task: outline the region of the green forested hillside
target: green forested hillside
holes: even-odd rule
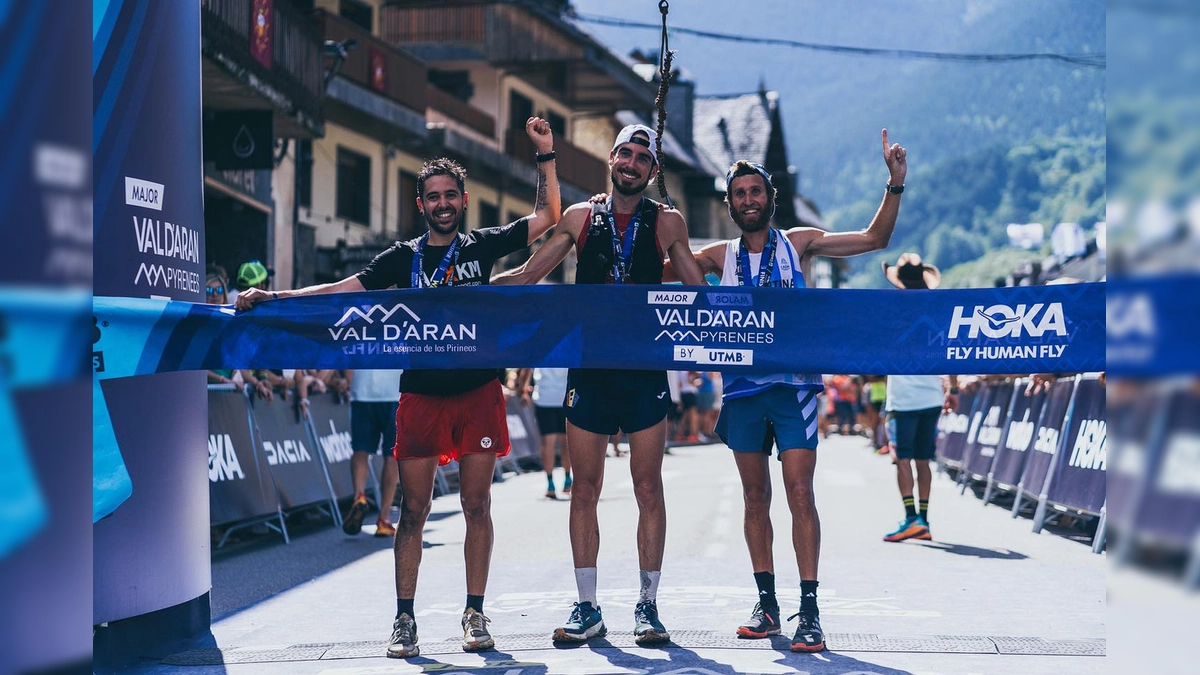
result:
[[[853,259],[852,270],[863,272],[852,279],[853,286],[880,286],[884,282],[877,272],[880,256],[891,260],[904,250],[915,251],[944,270],[1007,246],[1006,224],[1040,222],[1046,226],[1047,236],[1055,223],[1076,221],[1087,228],[1104,218],[1106,153],[1104,138],[1043,138],[1013,147],[993,145],[958,158],[943,160],[932,166],[917,167],[910,173],[897,227],[888,251]],[[827,215],[833,230],[857,229],[869,223],[881,196],[877,194]]]

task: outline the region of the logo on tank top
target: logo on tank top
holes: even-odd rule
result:
[[[493,442],[490,437],[483,437],[480,442],[481,447],[485,449],[491,449]]]

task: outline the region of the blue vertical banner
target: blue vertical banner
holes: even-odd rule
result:
[[[94,168],[94,294],[118,297],[204,302],[204,261],[200,3],[147,0],[92,0],[92,145]],[[93,480],[98,516],[108,515],[94,524],[94,563],[93,624],[112,622],[175,606],[201,597],[210,587],[206,445],[207,397],[202,372],[156,375],[133,383],[100,383],[110,422],[97,421],[93,428],[112,432],[97,435],[92,443],[96,469],[110,469]],[[101,316],[93,324],[93,372],[99,380],[107,369],[105,347],[112,328]],[[127,500],[117,491],[132,486]],[[122,470],[129,476],[126,485],[119,480]]]

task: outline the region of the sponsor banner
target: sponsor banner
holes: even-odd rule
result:
[[[208,391],[208,433],[210,517],[211,524],[218,525],[275,513],[279,507],[279,498],[269,476],[265,475],[265,461],[254,442],[250,425],[249,406],[245,395],[238,391]]]
[[[975,476],[985,477],[990,471],[998,449],[1001,443],[1005,427],[1009,417],[1009,408],[1012,401],[1015,385],[1011,381],[988,386],[988,393],[984,399],[984,403],[973,413],[963,457],[963,470]]]
[[[1149,477],[1141,503],[1137,505],[1136,533],[1152,535],[1181,547],[1190,547],[1200,526],[1200,397],[1193,391],[1174,392],[1167,404],[1166,430],[1153,452],[1144,475]]]
[[[263,459],[263,465],[273,479],[283,509],[312,504],[330,499],[330,491],[323,468],[319,461],[319,450],[315,448],[305,427],[298,418],[297,409],[292,403],[277,396],[272,402],[259,399],[252,400],[252,410],[259,450]]]
[[[1055,473],[1047,493],[1049,501],[1056,504],[1098,514],[1105,501],[1107,465],[1106,402],[1105,388],[1097,379],[1081,379],[1075,393],[1073,409],[1059,457],[1055,463]]]
[[[517,458],[532,456],[540,457],[541,435],[537,423],[533,405],[522,405],[518,397],[510,396],[506,398],[506,414],[512,455]]]
[[[1173,406],[1168,405],[1169,397],[1161,387],[1145,387],[1133,395],[1129,389],[1117,387],[1110,398],[1109,427],[1113,437],[1113,464],[1108,473],[1107,513],[1109,526],[1116,528],[1127,528],[1131,526],[1145,485],[1148,483],[1149,467],[1153,449],[1155,458],[1162,438],[1165,417]],[[1182,420],[1176,420],[1174,424],[1179,425]]]
[[[1107,371],[1110,375],[1125,377],[1149,377],[1167,375],[1200,373],[1200,353],[1194,347],[1194,337],[1200,330],[1200,275],[1192,273],[1158,278],[1114,280],[1109,287],[1106,302]]]
[[[1060,379],[1052,385],[1046,399],[1044,411],[1034,435],[1031,448],[1027,455],[1020,480],[1023,491],[1036,497],[1040,493],[1058,450],[1061,440],[1062,428],[1071,405],[1075,384],[1074,379]]]
[[[1030,397],[1022,393],[1028,382],[1020,381],[1015,385],[1021,389],[1014,400],[1005,426],[1003,438],[996,449],[996,454],[992,466],[991,474],[994,481],[1007,486],[1016,486],[1020,479],[1025,462],[1038,438],[1037,433],[1047,395],[1044,390]]]
[[[936,446],[936,456],[940,464],[957,465],[961,464],[970,426],[971,416],[975,408],[976,399],[983,395],[983,391],[979,390],[968,391],[964,390],[959,393],[957,409],[951,413],[943,413],[939,419]]]
[[[238,315],[231,308],[120,298],[95,298],[96,315],[116,326],[122,340],[120,359],[108,356],[109,377],[206,368],[279,368],[304,363],[319,368],[443,369],[530,366],[676,370],[698,364],[731,373],[811,372],[884,372],[894,374],[1077,372],[1103,369],[1103,284],[897,293],[893,291],[748,289],[687,291],[678,286],[496,286],[367,292],[269,301]],[[814,316],[821,316],[821,331],[811,330]]]
[[[332,394],[312,394],[310,398],[309,413],[314,441],[313,446],[320,451],[328,470],[330,480],[337,498],[355,497],[351,467],[352,448],[351,425],[351,405],[339,403]],[[384,449],[389,455],[392,449]]]

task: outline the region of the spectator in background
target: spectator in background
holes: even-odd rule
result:
[[[239,294],[252,288],[256,288],[264,291],[269,290],[269,278],[275,273],[257,260],[252,260],[242,264],[239,268],[236,280],[236,289],[229,289],[230,293],[228,299],[231,303],[235,302]]]
[[[678,371],[670,374],[677,378],[679,386],[682,413],[681,434],[676,440],[687,442],[698,442],[698,420],[697,397],[699,374],[692,371]]]
[[[873,445],[880,454],[887,454],[887,440],[885,426],[882,422],[882,414],[886,401],[887,384],[884,376],[874,375],[869,375],[865,384],[863,397],[865,401],[864,409],[865,413],[864,417],[867,428],[871,431]]]
[[[895,530],[884,536],[884,541],[897,542],[912,538],[927,540],[932,538],[928,521],[928,509],[931,483],[930,460],[934,459],[937,422],[943,410],[953,411],[957,407],[958,382],[954,375],[949,376],[949,386],[944,389],[941,375],[888,375],[886,397],[888,449],[896,468],[897,481],[905,511],[905,518]],[[901,253],[896,266],[882,265],[888,281],[898,289],[932,290],[940,285],[940,273],[936,267],[923,263],[917,253]],[[913,464],[916,469],[917,504],[913,497],[914,478]]]
[[[717,403],[719,396],[717,389],[720,375],[714,372],[699,372],[696,379],[697,385],[696,400],[697,436],[701,442],[710,442],[716,437],[714,431],[717,419]]]
[[[569,452],[565,442],[566,422],[563,404],[565,400],[568,368],[524,368],[517,373],[516,387],[523,405],[534,405],[535,416],[541,436],[540,454],[547,480],[546,499],[558,499],[553,474],[559,447],[561,449],[561,458],[564,475],[562,493],[569,495],[572,488],[571,465]]]
[[[352,447],[351,468],[355,498],[343,519],[343,531],[349,535],[357,535],[361,530],[363,521],[368,511],[365,489],[369,471],[368,455],[381,454],[383,459],[380,476],[380,486],[375,537],[394,537],[396,530],[390,520],[390,509],[395,498],[399,477],[397,461],[395,455],[396,417],[401,370],[346,370],[343,375],[348,387],[351,410],[351,443]],[[307,399],[302,397],[301,404],[307,404]]]
[[[216,265],[208,265],[206,272],[206,279],[205,302],[211,305],[222,305],[230,303],[227,292],[228,283],[223,268]],[[231,369],[207,370],[207,384],[235,384],[239,385],[243,383],[239,372]]]

